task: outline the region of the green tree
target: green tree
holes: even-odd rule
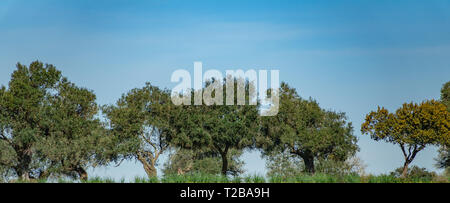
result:
[[[431,172],[429,171],[425,168],[421,168],[417,166],[414,165],[414,166],[408,168],[407,175],[408,178],[415,179],[425,179],[429,181],[430,181],[435,177],[438,175],[434,172]],[[403,177],[403,167],[401,167],[396,169],[392,172],[389,174],[395,177]]]
[[[269,154],[274,151],[283,152],[286,150],[292,154],[301,157],[304,163],[306,172],[311,173],[315,173],[315,160],[319,158],[340,161],[344,161],[349,157],[353,156],[359,148],[356,143],[357,139],[353,134],[353,130],[351,123],[347,123],[345,114],[331,111],[326,111],[320,108],[317,102],[300,98],[295,89],[289,87],[286,83],[281,83],[279,114],[276,116],[262,118],[262,135],[258,142],[260,147],[264,150],[265,154]]]
[[[204,105],[192,105],[182,106],[176,119],[172,124],[177,131],[171,135],[170,141],[177,146],[185,149],[204,150],[215,152],[220,155],[222,162],[222,167],[221,171],[224,176],[230,173],[229,162],[229,153],[233,150],[240,150],[253,147],[259,130],[258,120],[259,116],[258,105],[249,105],[249,97],[246,93],[245,105],[226,105],[224,99],[222,104]],[[252,84],[245,82],[245,91],[248,92]],[[207,83],[206,87],[199,91],[204,92],[209,85],[218,84],[213,82]],[[226,92],[226,79],[222,84],[224,95]],[[235,80],[234,93],[236,94],[237,83]],[[237,103],[237,97],[235,94],[235,104]],[[212,97],[216,98],[214,90]]]
[[[157,172],[156,168],[158,159],[163,152],[170,146],[167,138],[173,131],[170,124],[177,113],[176,108],[172,103],[168,91],[160,89],[147,83],[145,87],[138,89],[134,89],[119,99],[116,105],[104,106],[103,111],[109,120],[110,128],[110,132],[114,137],[113,141],[115,150],[111,156],[111,160],[120,161],[127,159],[134,159],[139,161],[143,165],[144,169],[149,177],[157,176]]]
[[[97,112],[97,106],[95,102],[95,96],[91,91],[78,87],[71,83],[53,66],[36,61],[31,63],[29,67],[19,64],[13,73],[8,89],[2,87],[0,93],[0,143],[1,151],[0,164],[8,173],[13,170],[13,175],[25,180],[32,178],[44,178],[50,175],[58,175],[77,174],[80,178],[87,179],[85,168],[96,162],[92,159],[96,154],[100,154],[101,145],[99,143],[101,128],[100,122],[93,117]]]
[[[361,130],[363,134],[369,134],[371,138],[377,141],[381,140],[399,145],[403,153],[405,161],[404,161],[402,177],[406,177],[409,165],[414,159],[419,152],[429,145],[438,145],[442,144],[447,145],[450,143],[450,135],[449,131],[450,125],[450,115],[445,106],[437,101],[432,100],[417,104],[413,103],[405,104],[394,113],[390,113],[384,108],[378,108],[377,112],[370,112],[366,117],[365,121],[362,125]]]
[[[274,151],[270,154],[265,154],[266,162],[266,167],[268,171],[267,174],[268,177],[279,177],[285,179],[296,177],[303,174],[304,168],[304,164],[302,160],[299,156],[292,154],[288,151],[278,152],[280,151]]]
[[[29,67],[21,64],[17,64],[17,68],[13,73],[9,84],[9,88],[2,87],[0,103],[0,131],[0,137],[2,149],[1,165],[11,168],[18,177],[22,179],[28,180],[37,167],[32,163],[35,159],[35,145],[44,137],[49,133],[40,128],[44,114],[44,110],[47,104],[46,100],[50,95],[51,90],[55,88],[57,84],[61,79],[61,73],[54,66],[46,64],[45,66],[39,62],[32,62]]]

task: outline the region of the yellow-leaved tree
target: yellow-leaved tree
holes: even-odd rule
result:
[[[366,117],[365,121],[362,125],[361,130],[363,134],[369,134],[371,138],[377,141],[385,141],[399,145],[403,153],[405,161],[404,161],[402,177],[406,177],[409,165],[414,159],[419,152],[429,145],[450,145],[450,114],[444,104],[434,100],[429,100],[420,104],[412,103],[406,103],[393,114],[384,108],[380,108],[375,112],[370,112]]]

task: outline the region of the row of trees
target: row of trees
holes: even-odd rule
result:
[[[270,160],[286,157],[301,160],[307,173],[324,172],[330,171],[329,163],[338,164],[344,171],[358,150],[357,139],[353,132],[352,124],[348,122],[345,113],[323,110],[315,100],[301,98],[296,91],[285,83],[281,83],[279,115],[270,117],[259,117],[260,105],[205,105],[177,106],[172,103],[169,90],[159,88],[148,83],[142,88],[134,89],[125,94],[113,105],[100,106],[95,102],[96,98],[92,91],[77,86],[64,77],[54,66],[33,61],[29,67],[19,64],[12,75],[8,88],[3,86],[0,90],[0,171],[3,177],[14,177],[22,179],[31,179],[66,176],[83,179],[88,179],[86,168],[119,163],[125,160],[138,160],[150,178],[157,175],[156,167],[161,154],[172,152],[164,167],[164,174],[176,173],[180,174],[196,172],[230,175],[237,175],[243,172],[243,163],[239,158],[244,150],[261,150],[263,155]],[[362,128],[362,132],[370,134],[377,140],[383,139],[399,144],[407,155],[405,169],[417,153],[429,144],[442,145],[442,158],[440,162],[444,168],[448,166],[449,125],[448,102],[448,86],[443,98],[447,95],[447,100],[442,102],[430,101],[420,105],[414,104],[406,105],[395,114],[390,114],[384,109],[369,114]],[[253,86],[247,82],[244,87],[248,90]],[[221,85],[226,89],[226,79]],[[106,119],[99,119],[103,115]]]

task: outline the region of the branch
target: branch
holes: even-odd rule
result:
[[[409,146],[408,149],[408,161],[411,157],[412,153],[411,148],[412,150],[412,146],[411,145],[407,145]]]
[[[115,167],[119,167],[125,159],[126,158],[122,158],[118,164],[117,163]]]
[[[399,144],[404,155],[404,157],[407,161],[408,158],[408,154],[407,156],[405,149],[404,144],[401,143]]]
[[[148,139],[142,134],[140,134],[141,138],[148,144],[152,146],[156,151],[157,149],[157,148],[156,144],[152,143],[150,139]]]
[[[419,152],[425,148],[425,145],[421,145],[418,149],[416,144],[414,148],[413,154],[410,159],[411,159],[411,161],[414,159],[418,152]]]
[[[213,143],[213,145],[216,149],[217,150],[218,150],[220,154],[223,154],[223,152],[221,148],[215,143]]]
[[[137,159],[143,163],[144,164],[149,165],[148,161],[146,159],[142,154],[144,153],[140,151],[138,151],[137,154]]]
[[[11,145],[13,144],[11,140],[6,137],[2,134],[0,134],[0,140],[1,140],[5,141]]]

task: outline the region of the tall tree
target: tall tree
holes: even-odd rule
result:
[[[172,134],[170,141],[177,146],[186,149],[207,149],[220,155],[222,162],[221,174],[226,175],[230,173],[229,169],[230,155],[231,150],[240,150],[253,147],[257,136],[258,136],[259,124],[258,120],[259,116],[259,112],[258,105],[250,105],[249,94],[246,94],[245,105],[226,105],[225,101],[210,105],[196,105],[180,106],[179,116],[173,121],[174,129],[177,129],[177,133]],[[207,83],[206,87],[198,91],[205,92],[208,87],[213,84],[222,85],[224,94],[226,94],[226,79],[222,84],[214,83]],[[234,100],[234,104],[237,104],[237,80],[231,79],[235,81],[234,86],[235,90]],[[247,93],[252,89],[252,83],[245,82],[244,87]],[[213,97],[215,97],[216,92],[213,92]]]
[[[274,151],[282,152],[286,150],[293,155],[301,157],[305,166],[306,172],[311,173],[315,173],[315,160],[319,158],[344,161],[349,157],[353,156],[359,148],[356,143],[357,139],[353,134],[353,129],[351,123],[346,123],[346,118],[344,113],[338,113],[330,111],[325,111],[319,107],[318,103],[312,100],[303,100],[297,93],[295,89],[289,87],[286,83],[281,83],[279,112],[277,116],[262,118],[262,135],[259,144],[266,154],[270,154]]]
[[[95,96],[93,92],[76,86],[63,77],[59,71],[53,66],[36,61],[31,63],[29,67],[19,64],[13,74],[8,89],[2,87],[0,93],[0,143],[1,151],[0,165],[11,170],[21,179],[44,178],[50,175],[58,175],[77,174],[79,178],[87,179],[85,168],[91,166],[94,162],[93,157],[101,153],[100,136],[102,129],[99,120],[94,118],[97,111],[97,106],[95,102]]]
[[[168,91],[160,89],[147,83],[145,87],[138,89],[134,89],[124,96],[114,105],[103,107],[103,111],[109,120],[111,132],[114,138],[115,151],[112,160],[121,161],[125,159],[135,159],[141,162],[148,176],[151,177],[157,176],[157,170],[156,168],[158,159],[163,152],[168,148],[167,136],[173,132],[170,125],[172,118],[177,116],[175,110],[177,107],[172,104]]]
[[[21,64],[17,64],[17,68],[13,73],[9,84],[9,88],[2,87],[0,102],[0,120],[1,126],[0,139],[2,142],[2,161],[1,165],[5,165],[11,168],[19,178],[28,180],[36,166],[33,166],[33,161],[35,157],[35,146],[47,133],[41,127],[45,107],[47,104],[46,100],[61,78],[61,73],[54,66],[37,62],[32,62],[29,67]],[[6,156],[4,152],[8,152]]]
[[[390,113],[384,108],[380,108],[375,112],[370,112],[366,117],[365,121],[362,125],[361,130],[363,134],[369,134],[371,138],[377,141],[381,140],[399,145],[404,156],[404,163],[402,176],[406,178],[409,165],[414,159],[419,152],[429,145],[448,145],[450,142],[450,115],[446,108],[446,106],[439,102],[432,100],[417,104],[413,103],[405,104],[394,113]]]

